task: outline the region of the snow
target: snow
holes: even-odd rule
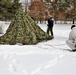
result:
[[[54,27],[54,38],[53,40],[45,41],[39,43],[35,45],[24,45],[17,43],[19,44],[13,45],[0,45],[0,75],[76,75],[76,70],[75,72],[76,66],[76,52],[71,52],[66,49],[71,49],[66,45],[66,41],[68,38],[70,31],[71,24],[55,24]],[[47,28],[47,25],[45,24],[39,24],[40,28],[41,27],[45,32]],[[4,30],[6,30],[8,28],[8,24],[5,24]]]
[[[11,22],[0,21],[0,34],[4,34],[6,31],[10,23]]]

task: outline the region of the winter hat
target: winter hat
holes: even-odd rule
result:
[[[73,26],[72,24],[71,29],[74,27],[76,27],[74,24]]]

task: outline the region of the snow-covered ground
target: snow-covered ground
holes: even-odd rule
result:
[[[66,39],[67,41],[70,31],[70,29],[71,25],[69,24],[55,24],[54,27],[54,39],[49,41],[44,41],[39,43],[35,45],[23,45],[19,44],[15,45],[0,45],[0,75],[76,75],[76,52],[71,52],[66,50],[70,48],[66,45]],[[40,28],[41,27],[45,32],[47,28],[47,25],[45,24],[39,24]],[[6,26],[5,28],[7,28]]]

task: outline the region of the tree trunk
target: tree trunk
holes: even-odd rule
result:
[[[73,20],[73,25],[74,23],[74,18]]]

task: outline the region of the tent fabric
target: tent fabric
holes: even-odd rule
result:
[[[6,32],[3,36],[0,37],[0,44],[7,44],[14,45],[18,43],[22,43],[23,45],[27,45],[36,44],[41,41],[45,40],[49,40],[52,39],[52,36],[49,35],[40,28],[34,21],[35,20],[33,20],[21,9],[19,9],[15,15],[14,19],[11,21],[11,23],[8,28]]]

